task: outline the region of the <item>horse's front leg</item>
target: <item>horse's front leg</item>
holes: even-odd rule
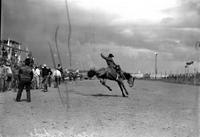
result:
[[[120,81],[117,81],[118,84],[122,93],[123,97],[126,97],[123,91],[122,84],[124,84]]]
[[[106,84],[106,80],[104,79],[100,79],[100,83],[104,86],[110,90],[108,91],[112,91],[112,89],[107,85]]]

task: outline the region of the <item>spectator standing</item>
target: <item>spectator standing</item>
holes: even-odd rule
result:
[[[47,68],[46,64],[44,64],[42,68],[41,75],[42,75],[42,79],[43,91],[46,92],[48,91],[48,78],[50,75],[51,74],[50,69]]]
[[[6,70],[6,84],[7,90],[11,90],[12,88],[12,80],[13,74],[10,66],[5,66]]]
[[[52,73],[51,68],[47,67],[47,68],[49,72],[49,74],[47,78],[48,80],[48,86],[51,87],[52,77]]]
[[[63,69],[61,65],[59,64],[58,63],[57,68],[59,71],[60,71],[62,80],[64,81],[63,73]]]
[[[60,86],[61,77],[61,73],[57,68],[53,73],[53,77],[55,81],[55,86],[53,87],[57,88],[58,86],[59,84]]]
[[[31,86],[31,82],[33,78],[33,72],[31,67],[30,66],[30,60],[26,59],[25,61],[25,65],[20,68],[19,71],[18,80],[19,78],[19,84],[18,88],[19,87],[17,95],[16,100],[18,103],[21,99],[21,97],[24,87],[26,88],[27,96],[27,102],[31,102],[31,95],[30,90]]]
[[[33,70],[35,82],[37,83],[35,83],[36,85],[35,84],[37,90],[38,89],[40,88],[40,69],[36,66]]]
[[[3,92],[5,91],[6,85],[5,87],[6,75],[6,70],[5,65],[2,64],[5,62],[1,62],[0,69],[0,91]]]
[[[32,55],[32,54],[31,50],[28,54],[27,58],[26,59],[30,62],[29,66],[33,67],[34,63],[34,59]]]
[[[18,77],[19,71],[19,67],[16,63],[13,67],[12,71],[13,73],[13,78],[12,85],[13,83],[14,92],[17,92],[17,89],[19,81]]]

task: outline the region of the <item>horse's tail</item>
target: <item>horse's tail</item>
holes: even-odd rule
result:
[[[87,76],[90,78],[94,77],[96,75],[96,71],[93,69],[92,69],[87,72]]]

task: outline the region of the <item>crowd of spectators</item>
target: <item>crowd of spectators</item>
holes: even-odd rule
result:
[[[169,76],[162,78],[163,81],[175,83],[186,84],[196,85],[200,85],[200,73],[196,72],[198,73],[193,73],[177,74],[170,74]]]
[[[12,64],[4,61],[8,59],[2,59],[2,56],[0,59],[0,92],[9,91],[7,90],[12,90],[16,92],[19,86],[19,71],[21,67],[25,66],[25,61],[29,61],[29,65],[32,69],[33,74],[33,78],[31,82],[31,89],[40,89],[45,92],[49,89],[47,88],[52,86],[52,85],[52,81],[56,81],[55,82],[53,85],[55,87],[57,87],[61,82],[62,66],[59,64],[58,64],[56,69],[48,67],[46,64],[40,65],[36,65],[38,64],[34,63],[34,59],[32,56],[31,51],[27,56],[25,60],[17,63]]]

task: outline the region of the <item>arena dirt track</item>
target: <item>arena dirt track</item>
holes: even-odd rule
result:
[[[136,80],[134,88],[129,88],[126,83],[126,86],[129,92],[129,97],[123,98],[120,90],[117,84],[109,81],[107,82],[113,90],[111,93],[96,80],[87,80],[85,81],[78,81],[75,83],[69,83],[67,88],[69,97],[68,103],[70,107],[68,108],[61,103],[57,89],[53,88],[49,88],[49,92],[45,93],[39,90],[32,90],[32,103],[27,103],[25,99],[26,95],[24,91],[23,93],[22,102],[15,102],[16,93],[11,91],[0,94],[0,123],[1,127],[0,136],[7,137],[45,137],[65,137],[63,136],[70,137],[195,137],[195,127],[196,117],[194,113],[195,99],[195,93],[198,88],[193,86],[173,84],[160,82]],[[60,89],[62,94],[62,98],[67,105],[67,96],[65,86],[61,85]]]

